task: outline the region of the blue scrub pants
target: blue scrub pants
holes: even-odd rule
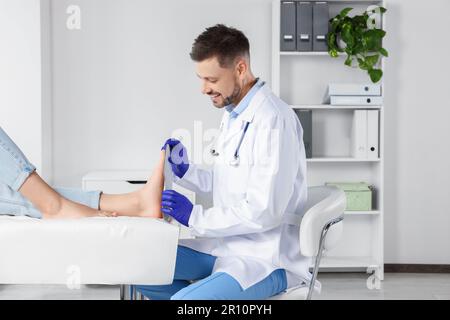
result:
[[[277,269],[264,279],[258,283],[244,290],[241,287],[237,280],[226,273],[222,272],[212,273],[213,268],[216,257],[208,254],[202,253],[186,247],[178,246],[175,269],[174,280],[171,285],[146,285],[134,286],[137,290],[147,297],[153,300],[258,300],[262,300],[278,294],[286,289],[287,286],[286,273],[284,269]],[[198,280],[192,284],[191,280]]]

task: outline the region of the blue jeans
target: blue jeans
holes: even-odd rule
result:
[[[0,215],[23,215],[35,218],[42,218],[42,214],[25,198],[21,195],[18,191],[30,174],[36,170],[35,166],[29,162],[23,153],[0,126]],[[54,188],[59,194],[68,199],[85,205],[95,209],[99,208],[100,191],[92,191],[86,192],[78,189],[62,188]]]
[[[222,272],[212,273],[213,268],[216,257],[182,246],[178,246],[174,279],[173,283],[169,285],[142,285],[134,287],[140,292],[147,297],[154,300],[262,300],[280,293],[286,289],[287,285],[286,273],[284,269],[277,269],[264,279],[258,283],[244,290],[234,278],[226,273]],[[191,284],[191,280],[199,280]]]

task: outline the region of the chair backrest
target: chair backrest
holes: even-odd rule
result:
[[[312,257],[316,256],[318,252],[320,240],[324,226],[331,221],[340,217],[344,214],[346,203],[346,197],[344,192],[336,187],[331,186],[308,187],[308,199],[303,212],[304,212],[300,227],[300,248],[302,255]],[[338,240],[343,229],[343,220],[331,226],[328,232],[324,245],[324,249],[330,249]]]

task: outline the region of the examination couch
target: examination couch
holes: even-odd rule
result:
[[[179,235],[179,227],[160,219],[121,217],[115,218],[101,217],[64,220],[42,220],[26,217],[0,216],[0,284],[53,284],[66,285],[71,288],[87,284],[121,285],[121,290],[127,285],[137,284],[160,285],[172,283]]]

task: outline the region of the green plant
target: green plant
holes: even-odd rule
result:
[[[384,30],[376,27],[376,22],[375,15],[381,16],[386,10],[385,8],[376,6],[377,7],[370,7],[361,15],[356,15],[350,18],[347,14],[354,8],[345,8],[335,17],[329,20],[331,27],[327,36],[328,52],[331,57],[335,57],[344,52],[348,55],[345,61],[345,65],[350,66],[355,66],[356,62],[360,69],[366,70],[369,75],[372,82],[375,83],[379,81],[383,75],[382,70],[376,67],[381,56],[387,57],[388,53],[386,49],[382,48],[382,39],[386,33]]]

